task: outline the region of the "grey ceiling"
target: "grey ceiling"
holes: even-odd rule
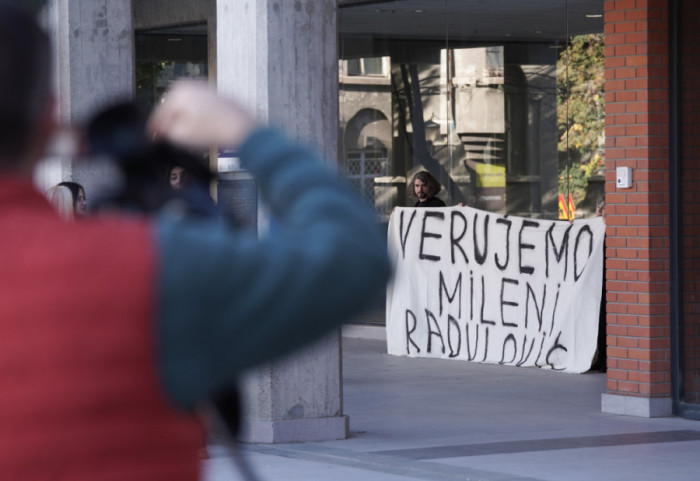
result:
[[[586,15],[603,13],[603,0],[392,0],[388,1],[374,0],[339,0],[338,27],[342,35],[369,34],[376,36],[405,39],[463,40],[476,41],[507,40],[550,41],[563,40],[573,35],[603,31],[603,18],[588,18]],[[206,35],[206,24],[196,24],[150,30],[151,33],[176,34],[195,34]]]
[[[602,17],[590,18],[585,15],[603,14],[603,0],[430,0],[344,1],[339,2],[339,28],[342,35],[368,34],[385,37],[407,39],[448,39],[477,41],[506,40],[552,41],[565,39],[570,36],[586,33],[603,32],[603,21]]]

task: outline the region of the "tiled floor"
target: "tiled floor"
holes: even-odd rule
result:
[[[603,414],[600,410],[600,398],[605,386],[605,373],[574,375],[544,370],[431,359],[414,359],[387,356],[383,341],[343,339],[344,362],[344,407],[350,418],[351,438],[341,441],[286,445],[243,445],[238,449],[262,480],[328,480],[369,481],[430,480],[631,481],[687,481],[700,479],[700,422],[676,418],[641,418]],[[222,448],[213,447],[205,468],[205,481],[243,480]]]

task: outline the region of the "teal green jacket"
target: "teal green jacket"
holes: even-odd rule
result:
[[[369,208],[308,149],[287,139],[272,129],[260,129],[245,142],[240,151],[242,165],[255,177],[262,196],[275,220],[274,233],[259,239],[254,232],[243,231],[204,220],[159,219],[156,228],[158,258],[158,344],[159,368],[166,392],[179,406],[190,407],[228,387],[244,369],[285,354],[325,334],[365,310],[385,287],[390,274],[386,245]]]

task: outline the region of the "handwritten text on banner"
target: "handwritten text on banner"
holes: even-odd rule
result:
[[[573,372],[584,372],[590,368],[595,353],[602,285],[603,253],[605,227],[601,218],[578,220],[573,223],[499,215],[467,207],[433,208],[397,208],[390,219],[388,238],[390,254],[396,267],[395,278],[387,292],[387,340],[389,354],[446,358],[521,366],[538,366]]]

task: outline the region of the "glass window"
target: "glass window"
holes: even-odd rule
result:
[[[578,217],[594,216],[596,204],[603,194],[604,138],[603,29],[602,14],[602,0],[584,0],[571,5],[556,0],[483,2],[477,0],[433,1],[392,2],[391,8],[379,8],[382,4],[346,1],[341,4],[339,18],[341,69],[340,84],[340,160],[345,175],[374,207],[380,219],[387,220],[393,206],[414,205],[405,188],[415,173],[426,169],[441,181],[443,188],[439,195],[449,206],[461,203],[485,210],[530,217],[559,218],[561,199],[568,210],[570,196]],[[380,170],[366,167],[369,158],[382,158]]]
[[[347,76],[358,76],[362,75],[362,59],[348,59],[347,62]]]
[[[364,75],[384,75],[383,69],[382,58],[378,57],[373,58],[368,58],[362,59],[363,63],[364,69],[363,68]]]
[[[136,101],[145,108],[150,109],[161,97],[173,80],[184,77],[191,78],[208,78],[208,63],[206,25],[202,24],[135,32],[135,59]]]

